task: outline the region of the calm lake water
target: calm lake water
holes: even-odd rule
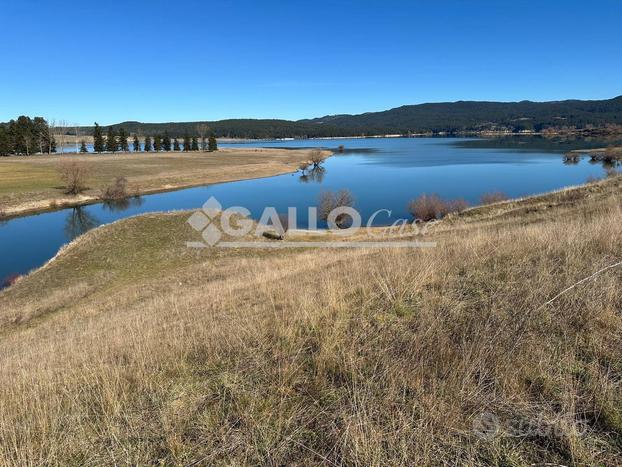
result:
[[[406,208],[408,201],[423,193],[436,193],[445,198],[463,198],[473,205],[478,204],[481,194],[493,191],[502,191],[512,198],[584,183],[588,177],[601,177],[605,173],[601,165],[588,163],[587,157],[576,165],[563,164],[561,154],[572,147],[567,144],[557,146],[523,138],[515,144],[498,144],[485,140],[437,138],[364,139],[312,140],[253,143],[249,146],[280,147],[323,147],[333,149],[343,144],[347,150],[327,160],[322,171],[303,178],[300,173],[227,183],[144,196],[120,206],[98,204],[46,213],[0,222],[0,280],[13,274],[23,274],[41,265],[54,256],[61,246],[81,234],[96,226],[141,213],[199,208],[210,196],[216,197],[224,207],[245,206],[256,219],[267,205],[285,213],[289,205],[299,209],[299,227],[306,227],[306,207],[316,206],[320,191],[349,189],[355,197],[355,205],[364,219],[380,208],[392,210],[391,220],[385,216],[378,220],[386,225],[396,219],[410,217]],[[189,226],[188,240],[199,240]],[[244,147],[250,144],[231,144],[221,146]],[[587,146],[598,147],[598,142],[592,142]],[[587,147],[582,141],[575,147]]]

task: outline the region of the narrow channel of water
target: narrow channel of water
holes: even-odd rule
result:
[[[306,208],[316,205],[321,191],[347,189],[353,193],[357,207],[364,220],[378,209],[392,210],[392,219],[410,217],[406,208],[408,201],[423,193],[436,193],[445,198],[463,198],[472,204],[478,204],[482,194],[499,190],[514,198],[584,183],[590,177],[602,177],[604,172],[602,165],[590,164],[586,157],[577,164],[568,165],[562,162],[561,153],[569,149],[568,145],[545,145],[531,144],[501,145],[479,140],[431,138],[377,138],[264,142],[252,145],[268,147],[323,147],[335,149],[342,144],[346,150],[327,160],[322,170],[301,177],[300,173],[193,188],[145,196],[116,205],[96,204],[78,208],[72,208],[0,222],[0,280],[14,274],[23,274],[41,265],[54,256],[61,246],[96,226],[141,213],[199,208],[210,196],[216,197],[224,207],[243,206],[250,210],[254,217],[258,217],[266,206],[272,206],[284,213],[290,205],[299,209],[299,227],[306,226]],[[384,223],[391,222],[386,217],[377,220]],[[590,146],[598,146],[598,142],[591,142]],[[194,233],[189,226],[189,238]],[[233,144],[228,146],[240,146],[248,144]]]

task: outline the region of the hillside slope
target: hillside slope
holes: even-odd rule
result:
[[[617,178],[569,191],[475,209],[442,222],[429,236],[440,244],[434,249],[268,250],[187,249],[184,242],[193,240],[186,213],[140,216],[89,232],[62,252],[57,259],[0,294],[0,457],[6,464],[120,464],[209,465],[213,464],[518,465],[537,463],[620,465],[622,458],[622,271],[613,267],[558,296],[563,290],[622,259],[622,180]]]
[[[330,115],[319,118],[294,121],[271,119],[233,119],[217,121],[191,122],[148,123],[131,121],[112,125],[117,129],[123,127],[126,131],[143,135],[168,134],[180,137],[186,133],[193,135],[197,133],[197,126],[202,123],[207,124],[218,137],[249,138],[326,137],[369,135],[396,133],[444,131],[448,132],[475,131],[492,129],[517,130],[539,130],[550,127],[584,127],[588,125],[601,126],[609,124],[622,125],[622,96],[606,100],[573,100],[546,102],[488,102],[466,101],[409,105],[379,112],[370,112],[357,115]]]

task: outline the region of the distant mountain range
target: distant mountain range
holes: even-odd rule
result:
[[[127,131],[141,135],[153,135],[167,132],[172,136],[182,137],[185,133],[192,135],[197,134],[197,126],[205,122],[218,137],[245,138],[328,137],[391,134],[428,133],[446,133],[453,134],[488,131],[538,131],[553,127],[571,127],[584,128],[588,126],[622,125],[622,96],[606,100],[572,100],[545,102],[522,101],[518,102],[489,102],[465,101],[408,105],[380,112],[372,112],[355,115],[330,115],[319,118],[294,121],[266,119],[236,119],[201,122],[156,123],[126,122],[113,125],[116,129],[122,127]]]

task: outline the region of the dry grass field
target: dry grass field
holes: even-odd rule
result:
[[[76,205],[96,200],[104,187],[109,186],[119,175],[127,178],[130,188],[143,194],[192,186],[251,178],[257,178],[295,171],[301,161],[308,160],[310,151],[306,150],[263,149],[259,148],[239,149],[225,148],[215,152],[127,153],[116,154],[12,157],[0,158],[0,211],[7,215],[45,210],[56,205]],[[64,188],[58,174],[59,162],[68,160],[79,161],[89,166],[91,175],[87,181],[89,189],[79,196],[64,195]]]
[[[622,268],[612,267],[581,283],[581,279],[622,260],[622,179],[616,178],[553,194],[473,209],[441,222],[428,236],[439,244],[433,249],[269,250],[187,249],[184,242],[196,239],[184,213],[139,216],[91,231],[64,250],[55,260],[0,294],[0,459],[7,465],[259,465],[524,465],[528,464],[621,465],[622,449]]]

